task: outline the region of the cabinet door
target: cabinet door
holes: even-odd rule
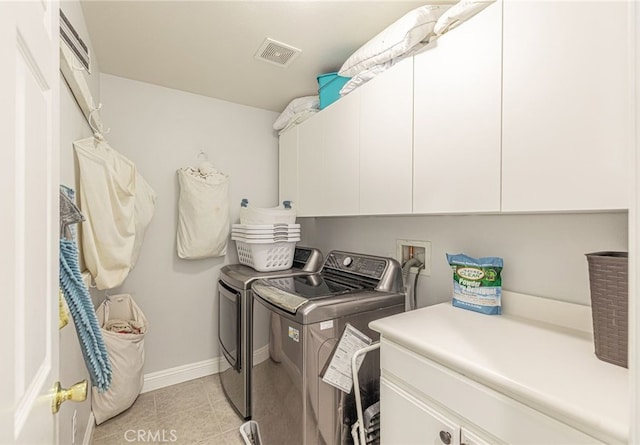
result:
[[[503,211],[544,211],[618,209],[627,208],[627,170],[629,143],[630,78],[628,15],[629,2],[567,2],[512,1],[504,3],[503,108]]]
[[[361,87],[360,140],[360,214],[395,214],[412,213],[412,164],[413,128],[412,124],[413,102],[413,58],[407,58]]]
[[[286,200],[293,201],[295,209],[298,205],[298,127],[297,126],[288,130],[279,136],[279,202]]]
[[[340,99],[324,111],[324,122],[322,162],[319,173],[323,180],[317,186],[324,197],[323,215],[327,216],[338,215],[354,215],[359,213],[359,130],[360,92],[356,91]]]
[[[321,188],[324,181],[323,169],[322,166],[324,154],[322,140],[323,135],[324,113],[318,113],[298,126],[298,199],[297,214],[300,216],[321,216],[325,205],[324,202],[325,197]]]
[[[298,212],[299,216],[316,216],[353,215],[358,213],[359,203],[359,112],[360,108],[359,91],[355,92],[339,100],[326,109],[299,125],[298,130],[298,179],[299,201]]]
[[[415,56],[414,155],[413,213],[475,212],[494,211],[500,210],[500,148],[501,126],[501,26],[502,4],[499,0],[462,25],[441,37],[434,46]]]
[[[455,423],[423,403],[392,383],[382,377],[380,385],[381,410],[380,414],[381,424],[381,444],[426,445],[460,445],[460,427]]]
[[[484,439],[478,435],[463,428],[461,430],[461,436],[460,445],[491,445],[496,442],[489,441]]]

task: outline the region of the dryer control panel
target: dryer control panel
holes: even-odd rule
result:
[[[330,269],[378,280],[382,279],[390,259],[380,257],[336,251],[331,251],[324,264],[324,269]]]

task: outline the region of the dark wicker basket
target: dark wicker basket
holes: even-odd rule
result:
[[[594,252],[586,255],[588,261],[595,349],[595,355],[601,360],[620,366],[627,367],[628,361],[628,252]]]

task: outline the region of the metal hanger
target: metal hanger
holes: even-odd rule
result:
[[[197,157],[199,161],[203,162],[205,161],[209,161],[209,158],[206,152],[202,149],[201,149]]]

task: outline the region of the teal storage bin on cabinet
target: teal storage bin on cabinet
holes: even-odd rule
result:
[[[342,88],[351,78],[339,76],[336,71],[331,73],[328,73],[317,76],[319,88],[319,95],[320,109],[323,109],[340,98],[339,92]]]

